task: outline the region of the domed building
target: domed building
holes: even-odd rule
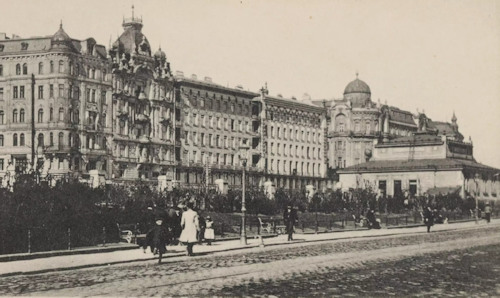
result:
[[[113,155],[117,158],[113,159],[112,177],[117,180],[154,179],[161,175],[173,176],[175,164],[175,153],[180,144],[175,142],[176,129],[173,125],[175,110],[173,98],[173,78],[170,72],[170,67],[165,53],[160,49],[152,56],[150,44],[147,38],[142,32],[143,25],[142,18],[135,17],[132,10],[132,17],[124,19],[122,24],[124,31],[112,45],[109,51],[109,59],[112,67],[113,95],[113,111],[115,111],[113,125],[116,136],[113,140]]]
[[[356,74],[356,79],[348,84],[345,88],[344,93],[344,99],[350,102],[353,107],[363,107],[371,105],[371,91],[369,86],[363,81],[358,78],[358,74]]]
[[[344,90],[343,98],[338,100],[333,100],[325,102],[327,113],[330,117],[330,122],[328,126],[328,141],[329,145],[328,156],[328,166],[331,168],[343,168],[352,165],[364,162],[370,158],[373,146],[373,140],[379,137],[379,118],[380,112],[377,106],[371,100],[371,91],[369,85],[358,78],[358,74],[356,74],[356,79],[347,84]]]

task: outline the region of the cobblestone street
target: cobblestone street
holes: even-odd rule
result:
[[[60,272],[6,277],[0,278],[0,295],[74,296],[91,295],[116,296],[213,295],[217,296],[240,295],[315,296],[391,296],[427,296],[444,295],[461,296],[500,295],[500,227],[483,227],[452,231],[338,240],[312,243],[297,243],[287,245],[217,253],[188,258],[184,257],[168,259],[160,266],[154,261],[135,262],[130,264]]]

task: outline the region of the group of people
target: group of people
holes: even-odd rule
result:
[[[159,256],[158,262],[161,264],[162,256],[166,251],[166,244],[183,243],[186,247],[188,256],[193,256],[193,246],[197,243],[201,243],[204,238],[210,246],[215,237],[213,222],[210,216],[203,218],[194,210],[194,205],[190,200],[180,208],[171,208],[166,213],[160,210],[155,211],[155,223],[154,227],[150,229],[146,235],[146,240],[143,244],[144,253],[149,245],[152,253]]]

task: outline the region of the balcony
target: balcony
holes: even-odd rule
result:
[[[135,121],[138,123],[146,123],[150,121],[150,120],[149,116],[146,115],[141,113],[142,114],[137,114],[136,117]]]

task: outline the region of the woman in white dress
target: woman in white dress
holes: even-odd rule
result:
[[[197,241],[197,236],[199,229],[199,225],[198,216],[197,212],[193,210],[193,206],[194,206],[192,202],[188,202],[186,205],[187,210],[182,213],[181,224],[182,228],[182,232],[180,236],[179,241],[180,241],[187,245],[187,256],[193,256],[193,246]]]

